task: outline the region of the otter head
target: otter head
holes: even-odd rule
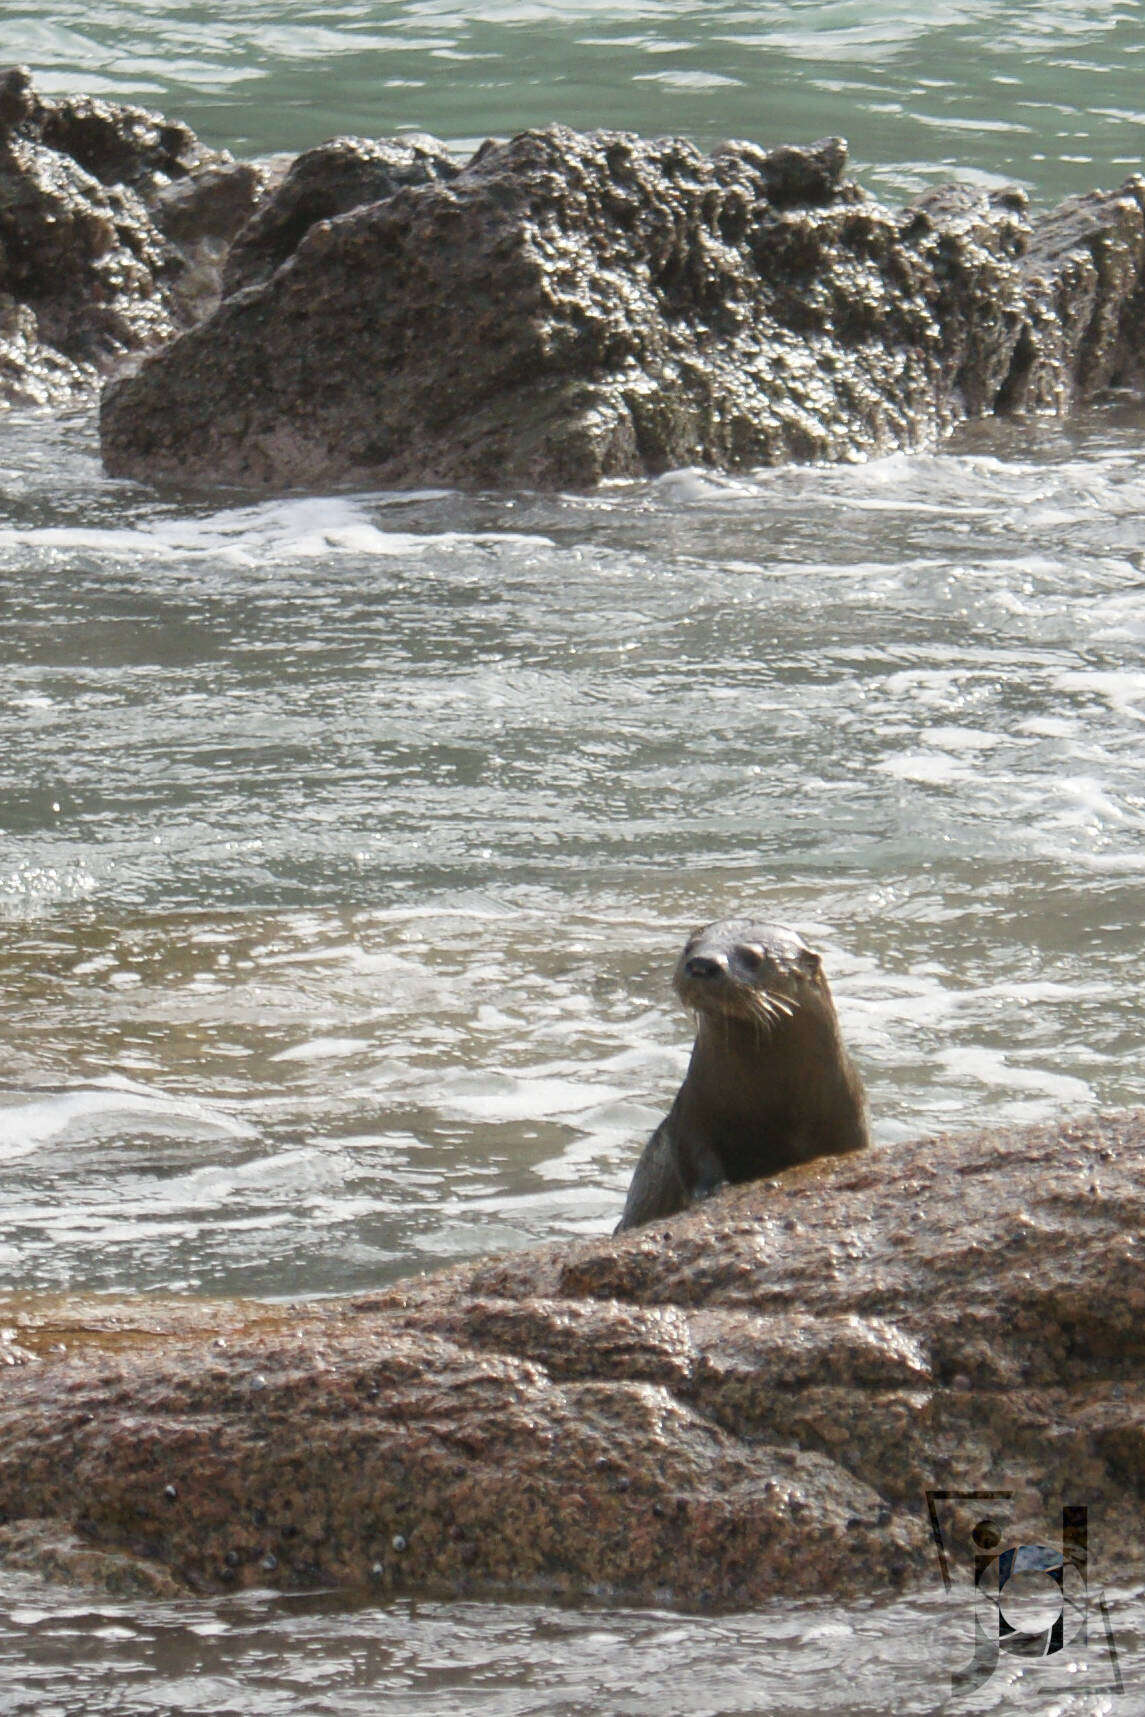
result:
[[[784,926],[762,922],[729,920],[698,929],[689,937],[675,969],[673,983],[678,996],[687,1007],[702,1015],[744,1019],[770,1031],[813,998],[821,1005],[828,994],[819,955],[806,945],[797,933]]]

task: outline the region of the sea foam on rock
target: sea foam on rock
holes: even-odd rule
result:
[[[404,184],[364,154],[348,175],[345,141],[307,169],[305,197],[264,207],[236,243],[226,282],[238,288],[207,321],[107,388],[101,413],[104,460],[115,475],[274,487],[353,484],[578,487],[695,464],[731,469],[801,460],[838,460],[932,445],[963,418],[1026,409],[1060,412],[1137,373],[1141,356],[1144,181],[1074,200],[1049,216],[1033,218],[1021,191],[936,190],[895,214],[845,178],[842,140],[769,150],[733,141],[706,155],[689,142],[610,132],[583,134],[555,125],[484,146],[452,177],[432,157],[407,149]]]
[[[355,1300],[290,1306],[185,1300],[10,1296],[0,1308],[0,1557],[79,1579],[98,1575],[89,1551],[107,1552],[111,1582],[148,1585],[123,1565],[127,1555],[198,1587],[353,1585],[384,1592],[612,1594],[644,1602],[751,1607],[768,1598],[831,1594],[852,1599],[909,1583],[938,1584],[926,1493],[992,1493],[994,1501],[942,1504],[952,1566],[967,1595],[973,1591],[972,1526],[988,1511],[1017,1544],[1061,1544],[1062,1506],[1086,1508],[1093,1579],[1130,1578],[1145,1569],[1145,1111],[1068,1123],[918,1141],[813,1163],[721,1194],[676,1217],[621,1236],[550,1246],[466,1264]]]

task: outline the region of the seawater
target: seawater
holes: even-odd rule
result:
[[[149,0],[145,7],[118,0],[57,0],[48,13],[34,0],[6,0],[0,22],[4,57],[33,63],[43,88],[128,98],[178,114],[211,141],[245,153],[298,149],[332,135],[428,130],[462,146],[548,121],[687,135],[706,145],[734,135],[774,144],[845,134],[867,185],[895,197],[947,178],[1017,182],[1050,197],[1117,183],[1141,164],[1143,25],[1139,0],[952,0],[928,7],[917,0],[489,0],[467,9],[449,0],[340,0],[334,5],[264,0]]]
[[[464,1711],[486,1717],[640,1717],[663,1712],[690,1717],[819,1717],[825,1710],[855,1717],[929,1717],[932,1712],[1029,1714],[1033,1717],[1137,1717],[1142,1660],[1142,1589],[1114,1588],[1106,1597],[1107,1629],[1097,1599],[1091,1607],[1087,1646],[1038,1664],[1003,1655],[978,1691],[950,1699],[951,1673],[968,1669],[973,1657],[973,1608],[966,1592],[921,1597],[885,1606],[770,1603],[754,1615],[704,1617],[622,1608],[395,1601],[387,1607],[356,1605],[342,1593],[301,1600],[254,1592],[225,1601],[131,1605],[66,1594],[10,1578],[8,1612],[0,1615],[0,1664],[24,1679],[2,1709],[16,1717],[46,1717],[80,1711],[87,1717],[167,1717],[170,1712],[202,1712],[214,1717],[368,1717]]]
[[[449,493],[180,497],[102,476],[92,414],[9,413],[0,424],[0,1288],[309,1295],[355,1291],[453,1259],[611,1227],[639,1144],[671,1099],[690,1046],[667,976],[692,923],[749,909],[794,922],[823,948],[848,1039],[867,1078],[878,1150],[921,1131],[1042,1118],[1145,1100],[1140,982],[1144,881],[1145,410],[1124,397],[1071,423],[970,428],[937,455],[734,478],[689,470],[584,496]],[[457,147],[543,119],[775,142],[847,134],[862,183],[892,201],[946,177],[1023,183],[1037,202],[1119,180],[1140,163],[1142,18],[1138,6],[565,4],[269,6],[5,6],[0,41],[48,90],[85,90],[157,105],[235,151],[297,150],[334,133],[430,129]],[[337,1596],[145,1605],[75,1598],[8,1575],[0,1599],[0,1708],[22,1711],[492,1711],[926,1712],[948,1702],[942,1665],[970,1655],[967,1603],[944,1597],[896,1604],[781,1605],[751,1617],[694,1619],[623,1609],[411,1604],[362,1609]],[[1141,1672],[1141,1594],[1119,1591],[1112,1612],[1130,1699],[1094,1692],[1088,1668],[1002,1673],[965,1709],[1128,1710]]]

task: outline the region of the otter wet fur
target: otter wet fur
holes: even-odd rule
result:
[[[748,1181],[821,1156],[851,1152],[868,1144],[862,1083],[843,1046],[835,1009],[819,956],[790,928],[764,922],[722,921],[692,933],[679,959],[672,982],[679,997],[697,1015],[697,1033],[687,1074],[670,1111],[650,1138],[637,1165],[617,1232],[677,1213],[725,1184]]]

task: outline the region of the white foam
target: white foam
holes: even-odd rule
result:
[[[339,554],[407,560],[433,549],[505,544],[553,548],[551,538],[510,532],[464,532],[418,533],[383,529],[373,522],[371,504],[341,497],[302,497],[219,511],[199,517],[180,516],[146,521],[131,528],[59,527],[0,529],[0,552],[7,548],[44,548],[73,552],[85,550],[116,558],[185,563],[188,558],[222,558],[232,565],[262,567],[268,559],[309,561]]]
[[[975,773],[970,765],[959,761],[947,753],[913,751],[902,753],[874,766],[875,772],[888,774],[896,778],[921,784],[942,786],[966,779]]]
[[[348,1057],[373,1048],[372,1040],[352,1037],[317,1037],[279,1052],[269,1059],[278,1062],[303,1062]]]
[[[1027,1092],[1057,1103],[1091,1103],[1094,1091],[1086,1081],[1042,1066],[1015,1066],[1005,1052],[978,1044],[949,1047],[940,1051],[938,1059],[958,1080],[974,1080],[1008,1093]]]
[[[598,1106],[629,1097],[627,1089],[596,1080],[588,1071],[570,1077],[539,1071],[517,1075],[504,1070],[444,1074],[438,1069],[430,1082],[436,1094],[435,1108],[444,1115],[476,1122],[513,1122],[551,1120],[557,1117],[582,1116]]]
[[[9,1160],[33,1154],[38,1149],[69,1132],[86,1131],[102,1138],[117,1124],[129,1129],[143,1121],[161,1124],[165,1130],[175,1125],[180,1130],[203,1130],[236,1138],[256,1138],[255,1129],[215,1106],[188,1099],[171,1097],[130,1081],[109,1077],[93,1084],[26,1101],[0,1101],[0,1152]]]
[[[742,80],[721,74],[699,70],[676,70],[633,74],[632,81],[636,83],[645,82],[655,82],[670,88],[703,90],[731,86],[742,86]]]
[[[1104,700],[1112,710],[1137,722],[1145,722],[1145,709],[1139,706],[1145,703],[1145,673],[1137,670],[1081,671],[1070,670],[1057,675],[1054,682],[1061,690],[1071,695],[1088,692]]]

